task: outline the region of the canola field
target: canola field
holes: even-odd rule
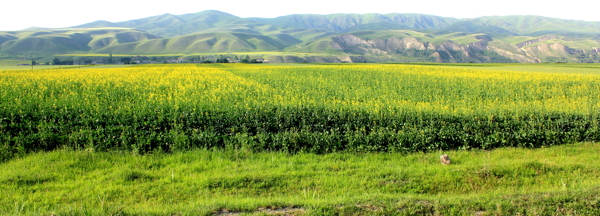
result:
[[[303,66],[230,64],[178,64],[174,65],[141,65],[123,68],[95,68],[28,70],[0,70],[0,161],[31,152],[68,148],[92,151],[116,150],[143,153],[156,151],[175,152],[196,149],[230,149],[254,152],[267,151],[324,153],[344,151],[353,152],[405,152],[466,149],[489,149],[501,147],[543,147],[581,141],[600,141],[600,74],[524,72],[437,66],[352,64]]]

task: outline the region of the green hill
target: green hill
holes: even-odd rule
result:
[[[362,24],[347,28],[347,29],[343,30],[343,32],[351,32],[369,30],[392,30],[409,29],[413,29],[407,26],[388,22],[375,22],[373,23]]]
[[[262,35],[252,34],[237,32],[231,33],[204,33],[187,35],[178,37],[148,40],[132,43],[128,43],[111,46],[95,51],[95,53],[135,54],[158,54],[181,53],[199,53],[222,52],[238,52],[261,51],[277,51],[286,47],[286,45],[272,38]]]
[[[582,35],[600,35],[600,22],[594,22],[571,20],[567,20],[537,16],[491,16],[472,19],[464,20],[454,24],[444,29],[445,32],[454,32],[458,31],[467,32],[486,32],[494,31],[498,33],[509,33],[515,35],[536,36],[540,36],[548,34],[556,34],[573,36]]]
[[[1,44],[7,41],[18,39],[19,38],[11,34],[5,33],[0,33],[0,44]]]
[[[74,28],[87,28],[110,27],[115,27],[132,28],[146,31],[153,34],[163,37],[168,37],[179,36],[202,31],[216,27],[233,24],[252,23],[252,22],[224,12],[208,10],[197,13],[178,15],[166,14],[128,21],[114,23],[106,21],[98,21],[73,27]]]
[[[518,34],[497,26],[492,26],[483,24],[478,22],[468,21],[460,21],[449,26],[441,30],[433,32],[436,35],[442,35],[456,33],[458,32],[463,33],[485,33],[503,36],[517,36]]]
[[[381,23],[373,26],[379,28],[383,26],[392,27],[398,27],[398,29],[440,29],[446,27],[455,22],[457,19],[429,15],[417,14],[404,14],[392,13],[390,14],[342,14],[320,15],[305,14],[303,15],[291,15],[274,18],[247,18],[253,21],[291,28],[298,28],[319,29],[334,32],[343,32],[350,28],[361,25],[373,23]],[[367,29],[358,27],[358,30],[381,30],[379,29]]]
[[[113,45],[160,38],[158,36],[137,30],[122,28],[91,28],[83,29],[63,29],[32,31],[0,32],[0,52],[7,53],[60,53],[92,51]]]
[[[359,61],[388,62],[412,62],[416,61],[435,62],[600,62],[600,22],[575,21],[537,16],[494,16],[471,19],[459,19],[419,14],[336,14],[324,15],[302,14],[290,15],[273,18],[241,18],[224,12],[210,10],[201,12],[179,15],[166,14],[121,22],[96,21],[67,29],[30,28],[22,31],[0,32],[0,53],[15,55],[31,53],[58,54],[76,53],[152,54],[187,54],[237,52],[268,52],[285,53],[284,61],[312,62],[308,56],[319,56],[319,62],[347,62],[350,55]]]

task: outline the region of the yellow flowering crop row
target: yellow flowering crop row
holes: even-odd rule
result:
[[[284,66],[235,64],[176,64],[172,65],[154,65],[107,69],[86,68],[82,69],[12,70],[0,71],[0,132],[4,138],[4,151],[15,152],[55,148],[64,145],[80,148],[122,149],[146,151],[158,148],[167,150],[203,147],[246,146],[255,150],[266,149],[272,150],[325,152],[348,149],[393,150],[403,149],[414,150],[450,148],[486,148],[498,146],[536,146],[540,143],[557,144],[577,140],[594,140],[600,137],[597,133],[597,116],[600,106],[600,75],[498,71],[437,66],[397,65],[330,65]],[[380,141],[377,145],[368,140],[377,136]]]

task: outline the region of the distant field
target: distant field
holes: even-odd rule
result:
[[[112,68],[121,68],[135,66],[133,65],[121,64],[119,65],[85,65],[81,67],[77,67],[75,68],[88,69],[88,68],[95,69],[100,69],[107,68],[105,69]]]
[[[489,70],[503,70],[510,71],[533,72],[560,73],[587,74],[600,74],[600,64],[557,64],[553,63],[547,64],[527,64],[523,63],[521,64],[422,64],[425,65],[435,65],[453,67],[458,67],[474,69]]]
[[[49,69],[68,69],[89,68],[119,68],[131,66],[132,65],[93,65],[95,66],[89,65],[84,65],[80,66],[76,65],[47,65],[49,66],[43,65],[37,65],[33,67],[34,70]],[[33,68],[30,66],[0,66],[0,70],[30,70]]]
[[[37,65],[33,67],[34,70],[47,69],[69,68],[73,68],[75,66],[71,65],[64,65],[60,66],[56,65],[48,65],[50,66],[42,65]],[[33,68],[30,66],[0,66],[0,70],[30,70]]]
[[[98,54],[90,53],[87,53],[83,54],[66,54],[58,55],[56,56],[71,57],[107,57],[110,55],[108,54]],[[184,56],[187,54],[162,54],[148,55],[145,54],[140,56]],[[113,54],[114,57],[122,57],[137,56],[137,54]]]
[[[30,70],[33,68],[30,66],[0,66],[0,70]],[[58,66],[34,66],[34,69],[45,69],[58,68]]]
[[[246,55],[255,56],[260,55],[258,56],[267,55],[282,55],[305,56],[327,56],[331,54],[323,53],[310,53],[288,52],[223,52],[219,53],[202,53],[168,54],[113,54],[114,57],[120,57],[137,56],[137,55],[150,57],[157,56],[155,57],[174,56],[192,56],[199,55],[197,56],[216,55]],[[66,54],[58,55],[56,56],[83,57],[108,57],[110,54],[97,54],[88,53],[84,54]]]
[[[31,60],[0,60],[0,66],[14,66],[20,64],[31,64]]]
[[[31,65],[27,66],[18,66],[16,65],[23,64],[32,64],[31,60],[10,60],[2,59],[4,60],[0,60],[0,70],[30,70],[32,69]],[[60,65],[62,66],[54,65],[34,65],[33,69],[36,70],[43,69],[64,68],[78,67],[79,66],[67,65]]]

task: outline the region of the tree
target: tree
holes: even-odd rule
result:
[[[55,57],[52,62],[52,65],[61,65],[62,63],[60,59],[56,57]]]
[[[73,59],[69,59],[67,60],[61,61],[61,65],[73,65],[74,61]]]
[[[242,57],[241,56],[240,61],[242,63],[250,63],[250,59],[249,55],[247,55]]]
[[[217,57],[216,62],[217,63],[229,63],[229,61],[227,57],[225,56],[220,55],[220,56]]]
[[[125,58],[121,58],[121,62],[124,64],[130,64],[131,58],[129,57],[123,57]]]

